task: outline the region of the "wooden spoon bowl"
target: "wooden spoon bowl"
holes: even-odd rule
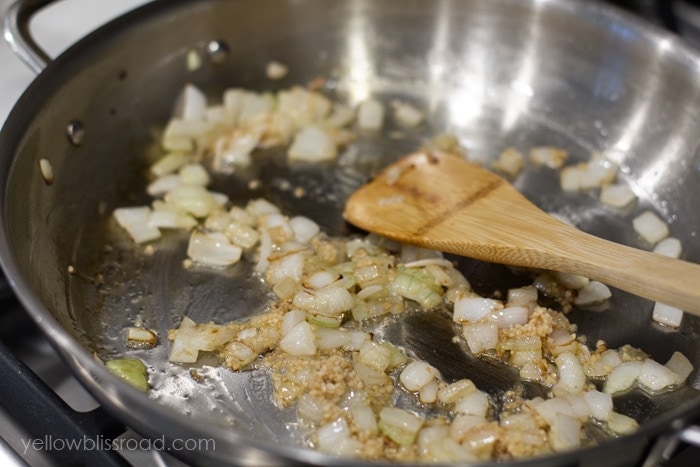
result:
[[[491,262],[577,274],[652,300],[661,302],[700,316],[700,265],[615,243],[583,232],[542,211],[528,200],[503,178],[458,156],[439,153],[416,153],[402,159],[386,168],[373,180],[356,191],[347,202],[344,212],[346,220],[363,229],[402,242]]]

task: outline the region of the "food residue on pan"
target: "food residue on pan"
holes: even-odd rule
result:
[[[232,372],[264,367],[274,384],[276,405],[295,408],[301,422],[308,430],[308,446],[330,454],[368,459],[442,461],[512,459],[570,450],[593,443],[587,427],[594,426],[613,437],[635,431],[638,422],[615,409],[614,395],[638,387],[653,394],[683,386],[694,367],[680,351],[663,363],[633,347],[608,348],[605,342],[589,343],[565,314],[572,306],[594,306],[609,299],[612,293],[604,284],[569,274],[539,271],[530,285],[511,289],[500,299],[475,294],[467,278],[439,252],[393,243],[375,236],[331,237],[311,218],[289,215],[262,197],[237,206],[226,195],[208,190],[213,174],[232,174],[250,164],[259,148],[286,146],[289,161],[317,162],[332,161],[363,132],[382,130],[387,114],[381,101],[368,98],[355,109],[332,101],[319,91],[297,86],[270,94],[237,88],[225,91],[221,104],[209,104],[201,89],[187,85],[175,116],[167,125],[161,141],[165,154],[150,167],[152,204],[116,208],[114,218],[136,243],[152,246],[169,229],[190,231],[186,263],[222,269],[242,261],[251,261],[276,298],[256,316],[242,322],[197,323],[184,316],[178,328],[169,330],[171,363],[195,364],[203,352],[214,354]],[[499,360],[517,369],[522,379],[546,386],[548,397],[525,398],[515,386],[499,404],[466,376],[447,381],[437,368],[362,328],[365,322],[408,313],[444,313],[449,312],[456,331],[455,337],[475,355]],[[562,190],[577,191],[606,187],[601,201],[616,209],[633,203],[635,194],[616,179],[617,166],[595,152],[587,163],[563,167],[569,154],[557,148],[544,146],[530,150],[530,163],[561,169]],[[634,221],[635,231],[661,254],[680,255],[681,246],[658,216],[646,212]],[[493,168],[515,178],[528,163],[522,153],[509,147],[498,158]],[[423,122],[425,114],[411,104],[395,101],[392,106],[397,123],[408,129]],[[678,327],[683,312],[657,303],[653,319],[670,327]],[[138,325],[128,332],[133,345],[155,346],[156,335]],[[444,134],[426,144],[432,148],[464,155],[455,138]],[[396,405],[397,394],[412,398],[420,411]],[[555,299],[561,311],[541,305],[543,295]],[[281,78],[288,71],[273,67],[270,78]],[[381,201],[400,205],[400,198]]]

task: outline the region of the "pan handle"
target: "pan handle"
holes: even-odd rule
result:
[[[22,61],[33,71],[37,74],[41,73],[52,60],[49,56],[36,42],[32,36],[29,26],[31,18],[40,10],[56,0],[18,0],[9,7],[6,13],[4,21],[4,38],[18,58]]]

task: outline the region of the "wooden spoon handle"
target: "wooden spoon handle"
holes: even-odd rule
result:
[[[700,316],[700,265],[633,248],[599,238],[563,224],[555,226],[556,219],[542,221],[542,227],[547,231],[544,246],[535,245],[512,247],[505,246],[484,248],[483,255],[475,252],[473,246],[444,245],[444,250],[457,254],[468,256],[478,256],[486,260],[507,264],[561,271],[584,276],[642,297],[682,309],[693,314]]]

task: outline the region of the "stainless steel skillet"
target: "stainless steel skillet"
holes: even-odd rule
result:
[[[508,146],[556,145],[568,149],[575,159],[584,160],[592,150],[602,150],[617,162],[642,201],[631,212],[608,212],[591,196],[562,196],[551,172],[531,170],[518,180],[518,188],[543,208],[569,216],[583,229],[623,243],[639,244],[628,223],[637,210],[652,208],[665,218],[685,247],[684,259],[700,261],[697,214],[699,182],[699,58],[673,38],[619,12],[591,2],[561,1],[278,1],[157,1],[107,25],[47,65],[18,103],[0,136],[0,177],[3,196],[1,252],[3,267],[24,304],[83,382],[108,409],[144,435],[182,439],[213,439],[216,447],[178,452],[199,462],[280,463],[289,460],[327,465],[344,463],[299,448],[291,414],[274,411],[265,395],[271,386],[263,374],[236,375],[202,365],[203,382],[194,381],[186,370],[166,364],[167,343],[154,352],[138,354],[149,363],[154,388],[149,399],[114,379],[92,356],[105,359],[124,352],[122,332],[139,315],[162,334],[186,315],[197,321],[236,319],[265,305],[263,289],[242,267],[225,274],[184,272],[180,266],[182,241],[175,237],[151,259],[132,254],[128,246],[113,248],[107,225],[113,207],[143,201],[144,170],[148,163],[153,130],[168,119],[176,95],[186,82],[193,82],[215,96],[230,85],[270,90],[327,76],[325,91],[353,105],[368,95],[409,100],[429,110],[429,125],[416,132],[390,128],[386,136],[366,135],[355,165],[288,166],[279,153],[267,153],[259,165],[237,178],[217,180],[217,187],[238,199],[264,194],[292,213],[308,214],[333,233],[349,232],[340,215],[344,198],[394,156],[408,152],[429,136],[446,129],[458,135],[472,155],[488,160]],[[526,464],[619,465],[644,458],[656,438],[676,435],[698,415],[699,400],[693,379],[690,387],[671,396],[649,399],[637,393],[617,401],[621,408],[645,421],[638,434],[593,448]],[[606,314],[577,311],[572,315],[582,332],[615,345],[629,343],[643,348],[662,361],[677,349],[700,363],[697,320],[687,317],[677,333],[650,324],[650,303],[619,293]],[[390,337],[435,360],[449,379],[479,364],[463,355],[455,365],[439,324],[426,333],[415,332],[426,325],[409,321],[393,323],[383,331]],[[473,285],[486,294],[514,280],[496,266],[466,261],[463,267]],[[265,65],[271,59],[283,61],[292,69],[285,82],[273,83],[263,77]],[[50,159],[56,178],[49,186],[39,174],[38,159]],[[291,203],[284,180],[305,187],[309,196]],[[483,383],[497,389],[509,374],[481,371]],[[185,55],[194,50],[205,58],[203,68],[188,72]],[[261,179],[265,191],[252,193],[246,188],[249,178]],[[18,15],[25,22],[33,7],[47,2],[26,2]],[[67,274],[69,264],[80,274]]]

